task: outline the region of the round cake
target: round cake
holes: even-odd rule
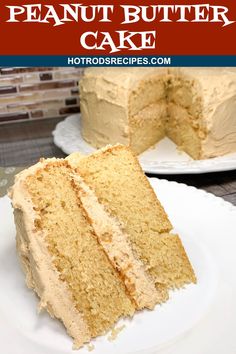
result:
[[[204,159],[222,155],[236,151],[236,68],[173,68],[169,69],[163,68],[87,68],[80,83],[80,103],[82,119],[82,134],[85,140],[95,147],[100,148],[108,144],[122,143],[129,146],[136,154],[140,154],[166,136],[175,142],[178,147],[195,159]]]

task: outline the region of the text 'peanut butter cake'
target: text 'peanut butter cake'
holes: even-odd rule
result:
[[[168,290],[182,287],[187,284],[196,282],[196,278],[179,236],[171,233],[172,225],[143,172],[137,160],[128,147],[117,145],[107,147],[87,157],[75,154],[65,159],[45,159],[18,174],[10,193],[13,205],[17,234],[17,248],[26,277],[27,285],[35,291],[40,299],[40,307],[46,309],[50,315],[62,321],[77,348],[88,342],[93,338],[106,333],[121,317],[132,317],[137,310],[154,309],[155,305],[168,301]]]

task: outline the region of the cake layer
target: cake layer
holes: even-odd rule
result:
[[[163,102],[166,98],[165,82],[164,79],[168,71],[164,69],[158,71],[153,69],[147,68],[142,68],[141,72],[138,76],[136,73],[138,79],[135,83],[131,81],[129,87],[127,91],[128,103],[128,114],[129,118],[140,114],[140,112],[151,105],[158,103],[161,99]],[[128,75],[134,75],[133,70],[129,69]]]
[[[112,265],[104,251],[102,246],[98,243],[97,238],[77,195],[77,191],[72,186],[71,175],[72,171],[64,161],[45,162],[45,165],[24,180],[25,189],[32,208],[37,214],[32,220],[34,227],[33,233],[34,241],[40,244],[47,253],[47,260],[41,257],[40,252],[30,243],[24,244],[19,240],[20,247],[28,247],[30,251],[30,269],[36,269],[32,264],[36,264],[37,269],[43,269],[47,261],[50,273],[57,278],[57,285],[46,278],[48,273],[43,274],[40,278],[32,271],[32,285],[41,297],[41,307],[46,307],[49,312],[62,320],[67,328],[70,329],[71,324],[78,329],[83,326],[86,330],[82,333],[70,333],[75,339],[76,344],[80,345],[91,338],[104,333],[121,317],[133,315],[135,307],[127,293],[125,286],[119,274]],[[13,192],[14,207],[22,209],[17,196],[19,186],[15,186]],[[61,296],[53,291],[53,299],[50,295],[51,288],[61,289]],[[27,239],[28,229],[21,231],[21,238]],[[71,311],[77,312],[77,318],[69,316]],[[57,302],[61,305],[62,311],[54,306]],[[63,309],[66,305],[70,298],[70,308]],[[22,217],[29,217],[28,213],[23,211]],[[36,290],[43,287],[43,294]],[[20,224],[18,217],[15,223]],[[26,198],[24,192],[22,197]]]
[[[176,288],[180,288],[187,284],[192,283],[196,283],[196,278],[193,270],[183,246],[179,236],[174,234],[168,233],[161,233],[150,246],[149,253],[149,269],[150,273],[155,280],[157,284],[161,284],[166,287],[172,289]]]
[[[158,201],[155,194],[136,159],[128,148],[118,145],[119,146],[105,148],[96,153],[78,160],[78,166],[77,170],[89,187],[94,190],[99,202],[105,206],[107,212],[113,217],[118,219],[122,224],[125,232],[135,252],[145,265],[147,270],[154,280],[158,289],[165,289],[166,284],[173,287],[178,287],[182,279],[183,283],[195,281],[196,280],[191,266],[186,255],[181,247],[178,254],[176,247],[173,255],[168,258],[173,260],[166,263],[166,274],[168,274],[168,280],[160,283],[160,265],[166,252],[164,248],[165,241],[159,237],[163,233],[165,234],[171,232],[172,226],[164,210]],[[183,264],[187,265],[188,281],[186,281],[186,277],[182,267],[175,267],[175,257],[183,258]],[[173,238],[173,245],[176,245],[176,236],[167,236],[169,248]],[[159,254],[161,248],[164,252]],[[178,244],[182,245],[180,239]]]
[[[74,340],[75,347],[79,347],[84,343],[89,341],[91,337],[88,327],[81,313],[77,310],[71,293],[65,283],[61,281],[47,246],[46,240],[47,234],[42,229],[38,229],[36,221],[40,220],[40,215],[37,209],[32,202],[31,196],[28,190],[28,185],[26,181],[28,177],[34,175],[37,171],[46,165],[42,162],[28,169],[21,172],[16,178],[15,183],[10,193],[14,209],[14,213],[17,235],[16,233],[17,249],[23,270],[26,274],[26,280],[27,286],[31,288],[36,292],[40,299],[39,309],[45,308],[51,316],[60,319],[64,324],[68,333]]]
[[[155,236],[162,232],[167,232],[171,230],[172,226],[163,208],[156,197],[156,196],[141,168],[138,162],[130,150],[126,146],[118,145],[113,147],[107,147],[96,152],[88,156],[78,160],[78,167],[76,170],[92,190],[93,189],[99,201],[109,209],[114,210],[119,207],[120,214],[117,218],[124,223],[125,227],[129,227],[132,231],[133,237],[138,240],[140,233],[144,232],[153,233]],[[131,212],[134,217],[129,221]],[[142,219],[138,218],[142,214]],[[104,187],[106,183],[108,188]]]
[[[146,107],[140,111],[134,116],[130,117],[129,121],[130,127],[130,146],[135,153],[138,154],[144,151],[148,148],[153,145],[160,140],[165,136],[165,124],[164,124],[167,113],[167,106],[164,101],[160,101]]]
[[[161,303],[167,300],[167,293],[164,291],[157,292],[154,283],[145,271],[142,263],[135,255],[128,241],[127,236],[123,231],[119,220],[112,217],[108,214],[103,205],[99,203],[97,198],[93,191],[86,185],[81,177],[77,174],[73,174],[72,178],[74,185],[78,192],[78,196],[96,234],[98,241],[102,246],[112,264],[120,273],[129,294],[135,302],[137,309],[150,308],[152,310],[157,303]]]
[[[196,159],[200,159],[202,156],[202,144],[201,140],[200,135],[205,133],[200,130],[198,125],[194,126],[196,124],[196,120],[191,119],[190,115],[186,109],[173,103],[169,103],[168,108],[168,118],[166,122],[165,128],[166,134],[171,140],[175,142],[179,149],[184,151],[188,153],[192,158]]]

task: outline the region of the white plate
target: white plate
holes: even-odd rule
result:
[[[144,311],[138,314],[130,321],[122,321],[126,326],[114,342],[108,341],[107,336],[101,337],[94,341],[95,349],[92,353],[97,354],[149,354],[153,353],[174,354],[236,354],[235,332],[236,326],[236,278],[235,274],[236,264],[235,250],[236,246],[236,208],[221,199],[202,191],[185,185],[152,178],[151,183],[175,227],[175,231],[179,233],[195,270],[198,280],[197,285],[191,285],[179,291],[172,292],[170,299],[166,304],[156,307],[154,311]],[[38,301],[34,293],[26,287],[23,274],[19,267],[15,249],[15,230],[10,202],[7,196],[0,200],[1,225],[0,230],[0,282],[1,286],[0,297],[0,332],[1,354],[72,354],[76,353],[71,349],[72,342],[59,321],[51,319],[47,313],[37,314],[37,305]],[[86,347],[78,352],[84,354],[89,353]]]
[[[185,153],[178,150],[175,144],[170,139],[166,138],[140,155],[139,156],[139,160],[143,169],[146,173],[159,174],[194,174],[232,170],[236,169],[236,153],[230,154],[220,157],[203,160],[193,160]],[[84,154],[88,154],[97,150],[87,143],[83,138],[80,131],[80,114],[76,114],[66,118],[64,121],[58,123],[53,133],[54,139],[54,143],[68,155],[74,152],[79,151]]]

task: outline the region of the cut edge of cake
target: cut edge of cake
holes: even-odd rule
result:
[[[196,278],[181,241],[177,235],[172,235],[168,233],[165,240],[165,233],[171,230],[172,226],[163,208],[157,199],[156,195],[142,171],[137,158],[131,153],[137,164],[142,181],[157,202],[161,212],[166,222],[161,234],[163,240],[162,247],[166,245],[166,240],[170,238],[170,244],[173,245],[173,237],[182,258],[180,266],[186,266],[189,272],[183,281],[174,286],[160,276],[160,281],[155,283],[147,265],[140,259],[128,238],[125,230],[125,226],[119,219],[114,217],[100,201],[95,192],[80,175],[78,166],[86,157],[76,153],[64,159],[41,159],[39,163],[22,172],[16,176],[15,183],[9,194],[13,203],[17,233],[17,247],[21,263],[25,273],[27,285],[37,293],[40,299],[39,308],[47,310],[51,316],[60,319],[64,324],[68,333],[74,340],[75,349],[90,341],[93,336],[83,313],[76,308],[72,294],[65,282],[61,280],[59,271],[55,266],[47,244],[45,231],[37,227],[40,222],[40,215],[32,201],[32,196],[27,188],[26,179],[39,173],[38,178],[42,178],[39,172],[52,166],[63,166],[68,168],[67,177],[80,206],[88,223],[92,228],[94,236],[104,252],[116,275],[118,283],[123,284],[126,290],[127,304],[116,318],[123,317],[122,311],[128,311],[127,316],[132,316],[135,310],[146,308],[152,309],[157,304],[164,302],[168,299],[168,289],[172,287],[178,288],[191,282],[196,283]],[[114,146],[108,146],[93,154],[94,159],[101,154],[111,154],[120,149],[130,151],[127,147],[118,144]],[[133,307],[127,303],[134,303]],[[104,330],[98,334],[104,334]],[[108,331],[111,327],[104,329]]]
[[[108,144],[120,143],[131,147],[137,155],[153,146],[166,136],[176,144],[179,150],[185,151],[189,156],[196,160],[206,159],[225,155],[236,151],[236,122],[234,118],[236,110],[236,72],[228,68],[175,68],[164,71],[160,68],[144,68],[141,73],[134,68],[130,69],[108,68],[94,68],[85,70],[84,76],[80,82],[82,135],[87,142],[98,149]],[[155,103],[148,100],[152,93],[148,94],[151,89],[148,85],[148,80],[157,80],[163,76],[166,94],[161,105],[161,97],[157,97]],[[141,96],[137,97],[137,92],[142,85],[146,87]],[[135,114],[131,113],[133,107],[141,105],[139,110],[135,109]],[[90,83],[91,78],[95,82],[99,81],[99,86]],[[85,84],[90,87],[88,92],[82,88]],[[159,89],[161,93],[163,89],[161,85]],[[146,95],[147,93],[147,100],[145,105]],[[155,108],[150,108],[154,104]]]
[[[145,264],[147,271],[151,274],[151,278],[155,279],[155,276],[150,269],[154,267],[156,271],[156,287],[178,288],[190,283],[196,283],[196,277],[190,262],[178,235],[171,234],[173,227],[163,207],[159,201],[149,181],[143,172],[137,157],[129,147],[117,144],[113,146],[109,145],[87,156],[81,157],[76,161],[76,155],[74,155],[73,165],[76,169],[77,173],[81,175],[86,184],[94,191],[100,203],[104,206],[107,213],[114,218],[118,219],[128,237],[128,229],[129,219],[124,219],[121,212],[119,215],[115,212],[115,203],[118,209],[122,209],[120,197],[123,189],[123,185],[119,176],[123,173],[125,176],[125,181],[123,177],[123,182],[127,184],[126,188],[129,199],[125,201],[128,203],[128,208],[132,210],[132,200],[135,199],[137,204],[142,205],[143,200],[136,199],[136,188],[131,196],[129,193],[134,183],[134,175],[137,174],[140,182],[145,189],[149,196],[149,207],[155,210],[154,217],[157,221],[154,226],[149,226],[156,229],[147,231],[146,236],[147,238],[150,232],[154,232],[155,236],[150,242],[150,248],[149,252],[152,253],[154,245],[156,252],[159,247],[163,249],[164,253],[167,253],[169,247],[175,249],[174,253],[177,258],[179,269],[172,269],[172,278],[163,282],[158,282],[159,274],[158,268],[162,261],[161,258],[157,260],[157,264],[153,267],[153,260],[150,255],[146,253],[142,259],[142,253],[138,251],[138,256]],[[119,170],[116,180],[113,180],[119,167],[116,161],[113,167],[111,161],[106,166],[103,162],[107,154],[115,159],[131,160],[135,167],[135,172],[128,176],[129,163],[126,170]],[[172,264],[171,254],[167,254],[169,257],[166,264],[169,270],[171,270]],[[129,241],[135,253],[137,253],[137,248],[132,238]],[[100,170],[99,175],[102,176],[102,185],[99,181],[97,167],[98,165]],[[141,245],[147,241],[143,240],[143,236],[139,233],[138,242],[140,238]],[[116,198],[112,200],[112,194],[116,194]],[[184,273],[182,267],[186,267],[187,272]],[[120,153],[125,153],[125,156],[121,157]],[[105,191],[105,197],[100,190]],[[112,190],[107,194],[112,185]],[[148,243],[144,246],[148,249]]]
[[[104,206],[99,202],[95,194],[86,184],[78,174],[73,174],[72,178],[74,186],[77,190],[78,196],[94,230],[99,243],[100,243],[113,266],[120,274],[123,280],[129,294],[136,304],[136,308],[139,310],[145,308],[153,309],[156,304],[164,302],[168,299],[168,293],[163,289],[157,291],[155,284],[151,278],[146,272],[143,264],[135,255],[119,220],[113,217],[106,211]]]
[[[58,271],[54,266],[52,256],[49,254],[45,231],[38,231],[37,227],[40,222],[40,215],[36,212],[37,206],[32,204],[32,198],[25,183],[28,177],[34,176],[50,166],[65,164],[70,166],[67,160],[53,159],[41,159],[40,162],[17,175],[14,186],[9,193],[12,200],[17,231],[17,248],[21,264],[26,276],[26,283],[28,287],[33,289],[40,298],[39,309],[46,309],[52,317],[60,319],[64,324],[69,334],[74,340],[74,347],[78,348],[91,340],[91,334],[82,313],[76,309],[70,292],[66,284],[61,281]],[[88,221],[93,228],[96,237],[109,261],[117,272],[117,276],[121,279],[124,284],[131,302],[135,302],[136,311],[145,308],[153,309],[156,304],[164,302],[168,299],[168,294],[165,288],[157,290],[153,281],[147,274],[141,261],[136,258],[126,238],[118,221],[110,217],[106,212],[102,205],[98,203],[96,196],[94,194],[77,174],[71,168],[69,173],[72,185],[78,198],[88,217]],[[70,163],[74,163],[70,157]]]

